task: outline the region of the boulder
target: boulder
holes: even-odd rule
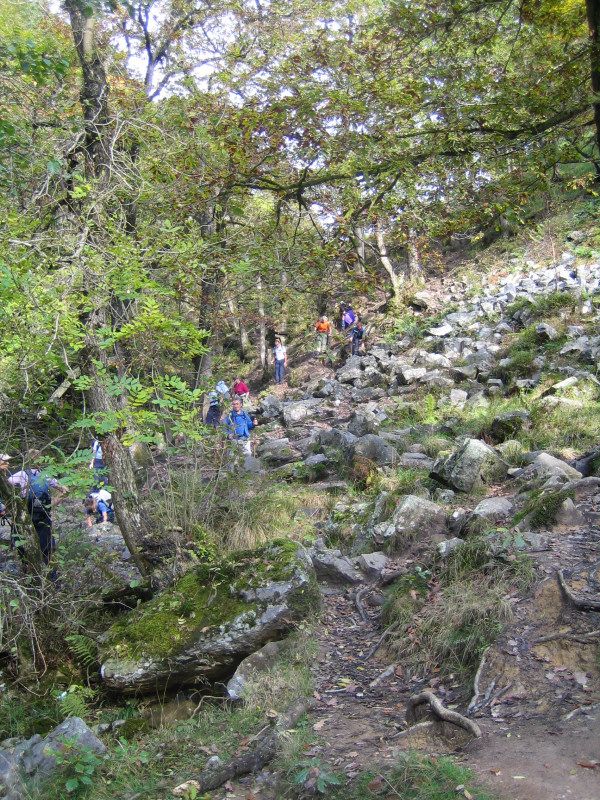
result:
[[[514,508],[513,502],[509,498],[503,497],[490,497],[483,500],[477,505],[473,511],[471,519],[479,519],[497,523],[504,521],[512,515]]]
[[[325,429],[320,431],[318,437],[318,441],[321,447],[330,447],[342,450],[347,457],[350,457],[354,446],[358,440],[358,437],[348,431],[335,428]]]
[[[424,367],[401,366],[397,372],[397,379],[399,384],[404,385],[410,385],[416,382],[427,374],[427,369]]]
[[[218,562],[200,565],[191,570],[164,592],[118,619],[104,636],[100,646],[101,674],[106,687],[127,694],[161,691],[171,685],[180,686],[191,685],[222,679],[230,675],[241,660],[264,645],[267,641],[280,639],[317,605],[318,599],[314,570],[308,554],[299,544],[286,540],[276,540],[257,550],[235,552]]]
[[[547,323],[540,323],[535,326],[535,330],[537,337],[540,341],[553,341],[559,338],[560,334],[554,327]]]
[[[284,641],[276,641],[274,642],[269,642],[257,651],[244,659],[238,666],[233,676],[228,682],[226,686],[227,694],[230,700],[235,701],[241,700],[249,680],[258,674],[264,672],[273,667],[278,657],[288,644]]]
[[[292,426],[301,422],[307,418],[314,415],[321,403],[319,399],[315,398],[306,400],[294,401],[283,404],[282,410],[284,422],[286,426]]]
[[[361,457],[381,466],[395,465],[398,461],[398,453],[386,440],[379,436],[374,434],[369,434],[360,437],[354,446],[354,457]]]
[[[36,735],[11,747],[0,749],[0,795],[7,800],[20,800],[31,795],[24,785],[26,780],[36,784],[52,776],[57,766],[57,757],[65,748],[65,741],[69,740],[69,752],[86,751],[101,755],[106,752],[106,747],[94,734],[80,717],[70,717],[65,720],[45,737]]]
[[[391,519],[381,532],[381,542],[388,552],[395,553],[401,552],[407,544],[418,539],[425,539],[429,540],[444,536],[446,532],[446,513],[441,507],[427,499],[414,495],[408,495],[401,499]]]
[[[279,398],[273,395],[267,395],[261,399],[257,412],[261,417],[267,420],[275,420],[281,415],[283,403]]]
[[[450,336],[453,332],[453,328],[448,323],[443,323],[442,325],[432,328],[428,330],[428,334],[435,337],[446,337]]]
[[[540,452],[524,472],[525,477],[537,476],[538,477],[558,477],[563,479],[572,480],[578,479],[582,477],[582,473],[563,461],[546,452]]]
[[[480,440],[474,439],[468,439],[449,456],[436,461],[430,475],[452,488],[466,493],[483,483],[493,483],[506,477],[507,467],[493,449]]]
[[[362,361],[359,356],[351,356],[341,368],[337,371],[336,376],[337,380],[341,383],[351,383],[361,377],[363,369]]]
[[[354,414],[348,425],[348,431],[358,437],[360,437],[370,433],[374,434],[378,432],[382,422],[385,418],[385,414],[377,413],[373,411],[363,410]]]
[[[360,583],[362,579],[352,562],[348,557],[343,556],[339,550],[318,549],[312,553],[312,562],[318,579],[335,585],[354,584]]]
[[[358,567],[367,577],[373,580],[378,580],[384,571],[388,566],[390,561],[389,557],[383,552],[371,552],[362,554],[356,559]]]
[[[292,446],[288,438],[281,439],[267,439],[260,444],[257,449],[257,455],[267,461],[276,464],[283,464],[301,459],[301,453]]]

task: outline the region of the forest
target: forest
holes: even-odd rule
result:
[[[182,797],[191,800],[347,799],[466,800],[593,800],[600,795],[600,716],[600,374],[600,0],[0,0],[0,715],[0,799],[91,800]]]

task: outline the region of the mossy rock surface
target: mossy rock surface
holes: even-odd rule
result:
[[[162,594],[125,615],[112,626],[101,645],[102,677],[108,686],[128,694],[161,690],[168,686],[188,685],[228,677],[242,659],[269,641],[279,639],[299,620],[311,613],[318,603],[318,591],[311,561],[302,546],[288,540],[277,540],[257,550],[236,552],[216,563],[200,566],[189,572]]]

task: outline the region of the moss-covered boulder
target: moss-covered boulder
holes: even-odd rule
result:
[[[257,550],[236,552],[216,563],[201,566],[189,572],[169,589],[125,615],[110,628],[101,646],[102,677],[107,687],[127,694],[151,692],[167,688],[219,680],[230,676],[241,660],[270,641],[282,638],[298,621],[311,613],[318,603],[318,590],[310,558],[302,546],[286,540],[277,540]]]
[[[482,441],[475,439],[467,439],[447,458],[440,457],[435,463],[431,472],[433,478],[458,491],[468,492],[483,484],[497,483],[506,477],[507,471],[507,466],[493,449]]]

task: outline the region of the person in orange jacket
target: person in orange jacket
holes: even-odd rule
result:
[[[322,315],[319,319],[315,326],[315,330],[317,334],[317,352],[320,354],[326,352],[329,342],[329,337],[332,331],[332,327],[326,316]]]

